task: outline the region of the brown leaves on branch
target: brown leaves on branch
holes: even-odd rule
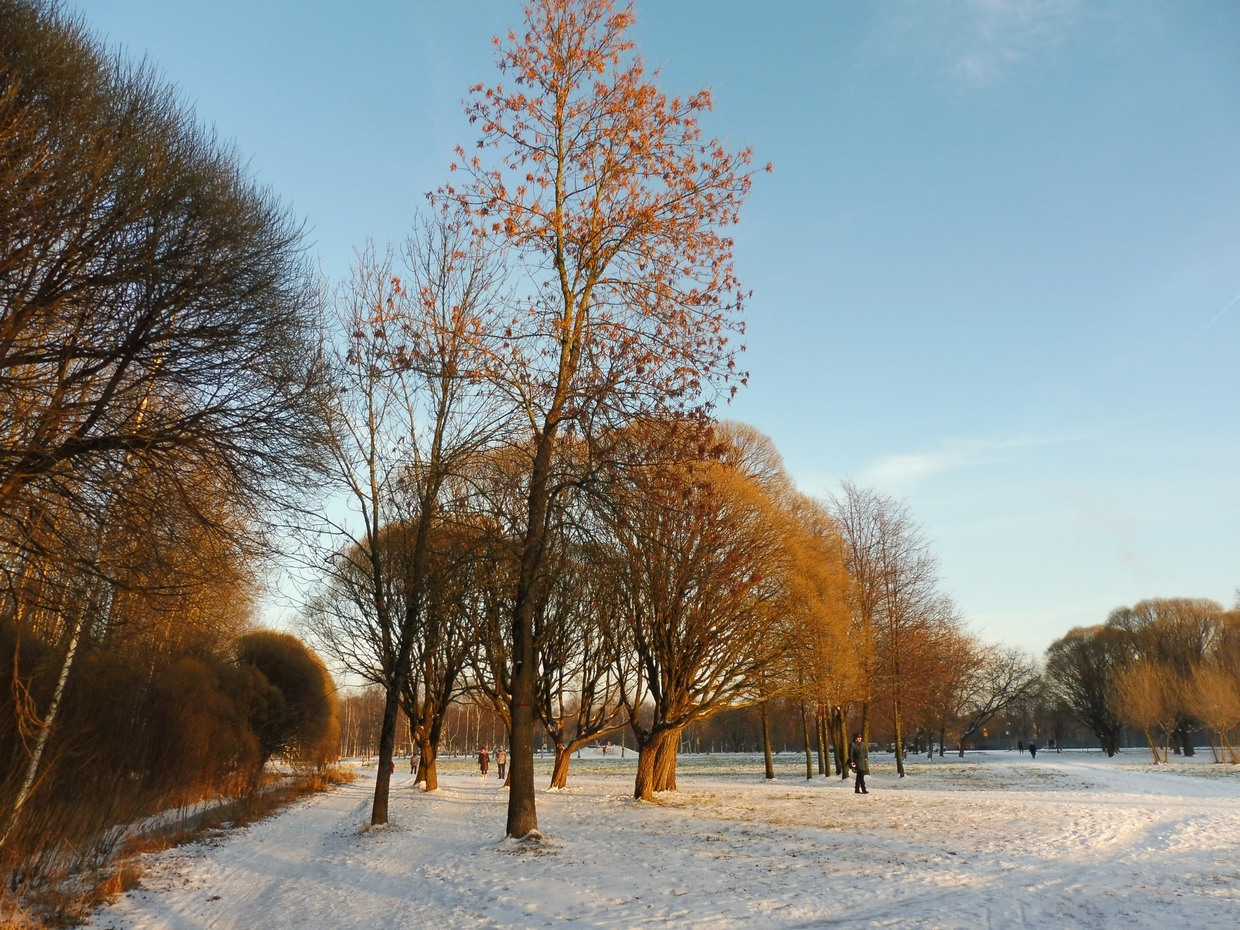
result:
[[[458,204],[472,217],[477,235],[498,240],[524,263],[537,289],[523,318],[524,334],[551,341],[553,350],[525,360],[548,395],[625,395],[626,405],[639,409],[699,403],[712,387],[744,381],[733,360],[744,296],[732,264],[732,241],[723,231],[735,224],[751,182],[750,150],[729,151],[718,139],[704,139],[698,118],[711,107],[709,91],[669,99],[652,83],[626,34],[634,19],[632,8],[616,12],[606,0],[546,0],[526,7],[527,30],[497,43],[497,64],[515,87],[475,85],[465,110],[479,130],[478,154],[470,159],[461,148],[452,168],[468,176],[463,184],[441,187],[434,199]]]

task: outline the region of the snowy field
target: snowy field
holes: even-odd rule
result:
[[[297,804],[273,819],[149,858],[143,887],[96,914],[90,926],[106,930],[230,928],[276,930],[671,927],[698,928],[1088,928],[1233,930],[1240,925],[1240,768],[1212,764],[1209,753],[1156,769],[1145,752],[1130,751],[1110,761],[1101,753],[987,753],[908,763],[909,777],[897,779],[891,756],[875,755],[870,795],[858,796],[839,778],[804,780],[803,756],[782,755],[774,783],[763,780],[760,756],[682,756],[677,791],[652,804],[630,801],[634,757],[588,755],[574,762],[569,790],[539,793],[540,844],[503,839],[507,795],[494,773],[484,781],[466,761],[446,762],[438,793],[415,791],[407,767],[395,775],[389,826],[366,830],[374,771],[361,766],[357,783]]]

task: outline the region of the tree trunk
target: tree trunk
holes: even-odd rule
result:
[[[664,789],[656,787],[660,757],[663,751],[662,747],[669,742],[673,745],[673,759],[675,744],[679,737],[677,731],[660,730],[638,741],[638,758],[634,792],[635,800],[652,800],[655,791]]]
[[[679,746],[682,730],[678,729],[673,731],[667,731],[668,736],[658,748],[655,759],[654,788],[655,792],[677,791],[677,761]]]
[[[832,738],[837,770],[840,774],[842,779],[847,780],[849,776],[846,752],[848,743],[846,723],[842,707],[836,706],[831,709],[831,718]]]
[[[4,846],[34,788],[42,759],[55,724],[83,630],[86,624],[85,615],[80,615],[73,625],[68,647],[48,710],[40,723],[36,740],[28,762],[26,774],[12,808],[3,822],[3,829],[0,833],[0,847]],[[14,658],[14,675],[18,671]]]
[[[538,827],[534,779],[534,731],[536,722],[534,708],[537,669],[534,646],[534,599],[544,558],[546,539],[546,523],[551,502],[549,484],[552,465],[552,452],[556,439],[556,419],[563,402],[561,385],[546,425],[538,439],[530,475],[527,521],[513,609],[510,708],[512,736],[508,782],[510,786],[506,833],[510,837],[521,838],[536,832]]]
[[[905,777],[904,758],[904,747],[902,727],[901,708],[899,700],[896,700],[893,705],[895,750],[897,771],[900,778]]]
[[[437,769],[437,748],[429,738],[424,738],[420,744],[420,753],[417,777],[417,783],[424,784],[424,791],[433,791],[438,789]]]
[[[658,748],[668,735],[667,730],[658,730],[658,732],[649,734],[645,739],[637,738],[637,773],[631,795],[640,801],[652,801],[655,797],[655,765],[658,754]],[[671,734],[674,739],[677,734]]]
[[[372,807],[371,826],[388,823],[390,783],[397,727],[399,702],[400,685],[389,682],[386,690],[384,712],[380,734],[378,768],[374,797]]]
[[[805,757],[806,775],[807,780],[813,780],[813,749],[811,743],[809,716],[804,702],[801,702],[801,715]],[[819,744],[819,754],[821,759],[822,748],[820,739]],[[816,728],[821,735],[821,729],[816,723]]]
[[[555,756],[550,785],[552,789],[561,789],[566,787],[571,755],[571,748],[561,744],[555,744]]]
[[[825,708],[822,708],[817,718],[816,727],[818,738],[818,761],[820,774],[826,777],[830,777],[832,773],[831,754],[831,744],[829,728]]]
[[[770,736],[770,731],[768,709],[768,702],[764,700],[761,704],[761,723],[765,770],[765,778],[772,781],[775,777]]]
[[[823,702],[818,702],[816,709],[814,727],[814,733],[817,745],[816,747],[818,768],[819,774],[826,776],[830,774],[830,767],[827,756],[829,744],[829,740],[826,708]]]
[[[1158,743],[1148,727],[1143,730],[1152,753],[1154,764],[1157,765],[1163,764],[1163,759],[1160,754]]]
[[[510,788],[506,835],[517,839],[536,833],[538,826],[534,782],[534,749],[533,678],[532,643],[529,643],[529,658],[521,664],[521,671],[513,676],[511,714],[513,726],[508,783]]]
[[[1182,748],[1183,754],[1186,758],[1195,756],[1195,750],[1190,730],[1187,725],[1181,723],[1177,728],[1176,732],[1179,739],[1179,743]]]
[[[1215,764],[1223,762],[1222,755],[1222,745],[1221,738],[1217,746],[1216,744],[1214,736],[1210,736],[1208,741]]]

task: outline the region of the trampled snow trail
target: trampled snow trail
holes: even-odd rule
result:
[[[197,930],[204,929],[312,930],[316,928],[433,926],[460,927],[487,926],[470,906],[468,888],[453,887],[451,868],[444,867],[460,857],[475,854],[480,846],[495,846],[495,823],[504,823],[500,787],[494,781],[428,795],[415,791],[408,776],[393,777],[392,825],[367,831],[374,784],[372,771],[352,785],[304,801],[275,818],[200,844],[194,844],[153,857],[141,889],[96,917],[93,927],[141,930]],[[409,816],[414,800],[421,802],[418,817]]]
[[[404,928],[683,927],[699,930],[813,928],[1089,928],[1234,930],[1240,910],[1240,770],[1199,761],[1155,770],[1136,754],[1112,761],[1095,754],[1047,755],[1045,760],[998,753],[909,765],[910,777],[900,780],[879,755],[870,796],[858,797],[838,778],[805,781],[789,758],[779,779],[765,783],[756,758],[687,757],[682,764],[681,790],[652,805],[631,802],[631,760],[585,760],[565,791],[539,793],[539,814],[546,840],[535,846],[502,839],[507,794],[495,777],[483,780],[462,763],[446,765],[441,791],[429,795],[415,790],[406,774],[395,776],[389,827],[367,831],[373,769],[353,785],[307,801],[264,823],[153,858],[144,887],[95,916],[95,930],[167,930]]]

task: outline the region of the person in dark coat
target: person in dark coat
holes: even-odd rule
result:
[[[1037,747],[1035,743],[1031,741],[1028,747],[1031,758],[1032,759],[1036,758]]]
[[[489,754],[486,747],[481,747],[478,756],[478,762],[481,775],[486,776],[489,770]]]
[[[863,794],[868,793],[865,782],[865,776],[869,773],[868,758],[868,750],[860,733],[854,734],[854,738],[849,750],[849,766],[855,773],[854,792]]]

